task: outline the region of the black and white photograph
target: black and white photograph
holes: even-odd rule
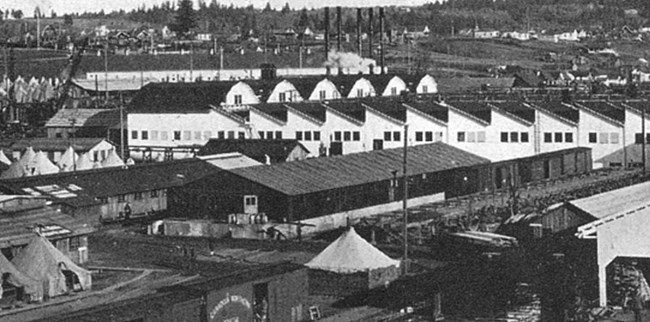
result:
[[[650,63],[650,0],[0,0],[0,321],[5,322],[419,322],[650,322],[650,191]]]

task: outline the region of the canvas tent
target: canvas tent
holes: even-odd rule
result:
[[[103,168],[104,167],[111,167],[124,166],[125,164],[121,158],[120,160],[120,158],[115,151],[116,150],[110,150],[109,154],[108,155],[105,160],[103,160],[101,164]]]
[[[305,265],[310,268],[309,277],[309,288],[311,294],[322,294],[343,296],[370,289],[379,286],[383,286],[399,277],[400,273],[399,269],[400,261],[392,259],[376,248],[356,233],[352,227]]]
[[[17,270],[13,264],[0,252],[0,276],[5,277],[7,282],[17,288],[21,288],[24,290],[24,294],[28,297],[29,302],[42,300],[43,294],[43,290],[40,283]],[[0,286],[0,298],[2,298],[3,292],[2,288]]]
[[[35,236],[30,242],[12,261],[16,268],[30,277],[42,283],[44,295],[50,297],[66,294],[70,288],[69,284],[78,285],[82,290],[90,289],[91,285],[91,276],[90,272],[78,266],[70,259],[53,246],[45,237],[39,236]],[[77,276],[71,283],[70,277]],[[68,281],[66,281],[66,275],[68,275]]]
[[[61,170],[65,172],[74,170],[74,163],[78,160],[78,156],[72,147],[68,147],[68,148],[59,161],[58,164]]]
[[[7,165],[11,165],[12,163],[12,162],[1,149],[0,152],[0,163],[3,163]]]

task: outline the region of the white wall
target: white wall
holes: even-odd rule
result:
[[[371,109],[366,109],[366,120],[362,132],[362,140],[364,144],[365,151],[369,151],[373,149],[373,142],[375,139],[379,140],[383,140],[383,149],[398,148],[404,146],[404,124],[401,122],[395,121],[388,119]],[[391,132],[391,141],[384,140],[385,132]],[[399,133],[399,141],[394,140],[395,131]]]
[[[103,140],[89,150],[88,155],[91,161],[97,161],[102,162],[108,155],[110,151],[115,149],[116,147],[112,144],[105,140]],[[61,155],[60,153],[57,159],[57,154],[55,152],[55,158],[57,160],[53,162],[59,162]],[[96,158],[95,157],[95,152],[97,153]]]
[[[448,116],[448,131],[447,135],[449,144],[469,152],[484,156],[484,155],[480,153],[485,153],[487,141],[487,126],[472,119],[460,113],[453,109],[449,109]],[[465,138],[464,142],[458,141],[458,132],[465,132]],[[478,137],[481,132],[484,134],[485,140],[484,142],[478,142]],[[474,133],[474,137],[473,142],[470,142],[470,133]]]
[[[348,94],[347,98],[373,97],[377,95],[374,87],[370,81],[362,77],[357,80]],[[361,95],[359,95],[359,91],[362,91]]]
[[[436,93],[438,92],[437,83],[433,77],[429,75],[425,75],[419,82],[416,89],[416,93],[419,94]]]
[[[479,150],[476,154],[483,156],[493,161],[498,161],[529,156],[534,155],[534,144],[533,135],[534,129],[533,125],[525,124],[508,116],[497,110],[492,110],[492,116],[490,125],[486,129],[486,144],[475,144]],[[508,133],[508,142],[501,142],[501,135],[502,131]],[[518,137],[518,142],[512,142],[511,137],[511,133],[517,133]],[[528,142],[521,142],[522,133],[528,134]]]
[[[412,110],[411,108],[407,108],[406,113],[406,123],[409,124],[408,133],[408,137],[409,145],[413,145],[426,144],[439,141],[441,142],[448,143],[447,126],[443,124]],[[417,141],[416,132],[422,132],[422,141]],[[427,141],[427,132],[431,132],[431,134],[433,141]]]
[[[303,101],[302,97],[297,90],[294,85],[286,80],[283,80],[277,84],[268,98],[266,102],[268,103],[289,102],[296,102]],[[284,93],[285,97],[284,101],[280,100],[280,93]]]
[[[272,131],[273,133],[273,139],[277,139],[275,131],[282,131],[285,127],[285,123],[275,119],[253,108],[251,108],[249,112],[249,121],[251,128],[253,138],[257,138],[259,135],[259,131],[265,132],[264,137],[265,139],[269,139],[267,132]],[[283,133],[283,138],[285,138]]]
[[[341,141],[343,145],[343,153],[346,154],[366,151],[373,149],[371,144],[368,148],[365,144],[365,139],[364,124],[359,124],[346,117],[330,108],[326,108],[326,121],[321,128],[322,129],[321,138],[329,149],[331,141],[335,141],[335,132],[341,132]],[[360,140],[356,141],[352,140],[348,141],[343,141],[343,136],[345,131],[353,133],[354,132],[360,132]]]
[[[400,95],[402,91],[406,90],[406,83],[400,77],[396,76],[395,76],[390,79],[390,80],[384,90],[381,94],[381,96],[396,96]]]
[[[256,95],[254,91],[249,85],[245,83],[240,81],[232,87],[226,96],[226,100],[224,105],[245,105],[256,104],[261,103],[259,99]],[[241,103],[236,104],[235,96],[241,95]]]
[[[623,148],[623,127],[613,123],[584,109],[580,109],[580,121],[578,125],[579,139],[579,146],[592,148],[592,158],[595,163],[599,163],[599,159],[616,151]],[[597,143],[589,143],[589,133],[596,133],[597,137]],[[614,138],[618,135],[618,143],[612,143],[612,138]],[[607,142],[604,141],[606,135]],[[607,164],[603,164],[603,166],[608,166]]]
[[[578,146],[578,136],[577,134],[578,130],[577,126],[568,123],[542,110],[536,110],[536,115],[537,125],[539,129],[539,137],[538,137],[540,149],[540,153],[547,152],[576,147]],[[556,142],[555,133],[562,133],[562,142]],[[551,142],[545,142],[545,133],[551,133]],[[573,142],[566,142],[567,133],[571,133]]]
[[[285,126],[282,130],[285,138],[296,138],[296,131],[304,132],[308,131],[312,132],[312,140],[306,141],[303,134],[303,140],[299,141],[310,151],[310,156],[318,156],[321,143],[327,146],[329,145],[328,134],[324,130],[323,124],[317,123],[308,118],[306,118],[290,109],[287,110],[287,121]],[[320,140],[315,140],[313,136],[313,132],[317,132],[320,132]]]
[[[308,100],[313,101],[321,101],[320,95],[320,91],[325,91],[326,97],[325,95],[325,100],[340,99],[341,95],[336,86],[329,79],[324,79],[318,83],[309,97]]]

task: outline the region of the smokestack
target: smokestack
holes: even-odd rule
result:
[[[379,11],[379,15],[380,23],[379,27],[380,41],[380,62],[381,74],[385,74],[384,73],[385,64],[384,59],[384,8],[380,6]]]
[[[373,8],[369,8],[368,15],[369,13],[368,30],[369,48],[369,52],[368,57],[372,59],[373,57]]]
[[[357,19],[356,32],[357,40],[356,38],[357,44],[357,48],[358,54],[361,58],[362,56],[362,47],[361,34],[362,14],[362,10],[361,8],[357,8]]]
[[[325,33],[324,37],[325,43],[325,60],[328,60],[329,56],[329,23],[330,25],[329,16],[329,7],[325,7],[325,22],[324,20],[325,26]]]
[[[342,17],[342,10],[340,6],[338,6],[336,7],[337,13],[337,51],[341,51],[341,41]]]

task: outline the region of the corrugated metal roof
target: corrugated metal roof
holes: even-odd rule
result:
[[[286,106],[282,103],[259,103],[261,104],[256,104],[252,106],[254,108],[264,113],[269,115],[274,118],[283,122],[287,122],[287,110]]]
[[[209,105],[218,106],[225,102],[227,94],[234,85],[239,82],[233,81],[220,81],[218,82],[178,83],[151,83],[142,88],[130,103],[128,109],[129,113],[149,113],[153,112],[162,113],[207,112],[211,109]]]
[[[297,195],[346,187],[390,179],[393,177],[391,170],[402,170],[403,148],[381,150],[338,156],[317,158],[290,162],[268,166],[261,166],[229,170],[233,173],[288,195]],[[448,145],[439,142],[425,145],[412,146],[408,148],[408,174],[412,175],[436,172],[455,168],[473,166],[479,164],[489,163],[489,160]]]
[[[283,78],[293,84],[298,91],[301,96],[304,100],[308,100],[310,96],[314,90],[317,84],[325,78],[322,77],[315,76],[313,77],[302,77],[298,78],[292,77]]]
[[[587,213],[597,219],[600,219],[610,215],[617,214],[637,208],[648,203],[648,196],[650,196],[650,182],[646,182],[599,194],[585,198],[571,201],[568,203]]]
[[[198,151],[197,155],[201,156],[235,152],[238,152],[256,160],[264,160],[266,154],[274,160],[282,159],[286,160],[293,150],[297,148],[303,149],[306,153],[310,153],[298,140],[288,139],[211,139]]]
[[[223,154],[210,155],[198,157],[200,159],[222,169],[230,169],[260,165],[263,164],[249,157],[245,156],[240,153],[221,153]]]
[[[458,78],[442,78],[437,80],[438,84],[438,91],[441,93],[447,93],[470,92],[479,91],[487,89],[505,89],[514,87],[515,78],[513,77],[492,78],[486,77],[462,77]]]
[[[360,100],[354,100],[352,101],[334,101],[326,102],[325,105],[340,113],[357,121],[357,122],[364,123],[366,119],[366,108]]]
[[[321,122],[326,122],[326,108],[321,103],[299,102],[295,102],[293,103],[286,103],[286,105],[292,108]]]
[[[567,104],[560,101],[530,101],[526,103],[528,103],[539,108],[548,112],[560,118],[576,124],[580,121],[579,110]]]
[[[625,110],[610,103],[606,101],[602,100],[595,100],[593,101],[579,101],[575,103],[580,107],[583,107],[607,118],[613,121],[621,124],[625,124]]]
[[[451,102],[446,102],[446,104],[470,115],[488,124],[492,123],[491,122],[491,116],[492,110],[485,102],[471,101],[455,101]]]
[[[521,102],[515,101],[490,101],[489,104],[493,105],[498,109],[510,115],[529,123],[535,123],[535,110],[527,106]]]
[[[362,103],[371,108],[394,119],[402,122],[406,122],[406,108],[399,100],[383,97],[377,97],[375,98],[367,98],[362,100]]]
[[[0,180],[0,191],[8,193],[50,196],[54,202],[58,202],[77,207],[99,204],[98,198],[137,192],[142,192],[179,186],[205,176],[222,170],[204,161],[197,159],[185,159],[156,163],[152,163],[122,167],[114,167],[72,172],[63,172],[55,174]]]
[[[432,101],[415,101],[413,102],[405,102],[404,104],[432,117],[444,123],[448,123],[448,108],[436,102]]]
[[[75,119],[74,127],[112,127],[120,124],[120,114],[119,109],[61,109],[45,124],[45,127],[72,127],[72,119]]]

